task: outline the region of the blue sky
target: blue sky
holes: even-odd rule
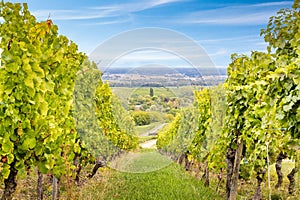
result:
[[[13,1],[14,2],[27,2],[30,10],[39,20],[46,20],[50,14],[53,21],[59,28],[60,33],[66,36],[78,44],[80,50],[88,54],[94,53],[95,48],[114,36],[123,32],[139,28],[154,27],[172,30],[178,33],[183,34],[195,42],[205,50],[213,62],[216,67],[226,67],[230,61],[230,55],[233,53],[240,53],[249,54],[252,50],[264,51],[266,45],[263,40],[259,35],[261,29],[265,27],[270,16],[275,15],[277,11],[282,8],[290,8],[293,2],[292,1],[260,0],[236,0],[224,1],[218,0],[214,1],[196,0],[131,0],[127,1],[113,0],[94,0],[84,1],[58,0],[44,1],[32,0],[22,1]],[[176,66],[178,67],[188,65],[185,61],[173,54],[156,50],[144,50],[129,53],[118,59],[113,64],[117,66],[146,65],[155,63],[161,65]]]

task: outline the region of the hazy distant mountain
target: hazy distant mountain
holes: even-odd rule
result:
[[[145,66],[136,68],[108,68],[104,70],[102,70],[104,74],[136,74],[148,76],[153,76],[160,75],[160,76],[176,74],[179,75],[191,77],[200,77],[204,75],[207,76],[225,76],[226,74],[226,69],[224,68],[213,68],[215,69],[209,68],[198,68],[200,69],[192,68],[172,68],[160,66],[150,66],[149,65]]]

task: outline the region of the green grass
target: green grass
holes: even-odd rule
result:
[[[91,180],[86,177],[91,171],[94,165],[89,165],[83,168],[81,175],[81,182],[80,186],[76,186],[72,178],[63,178],[60,180],[61,188],[61,199],[86,200],[99,200],[120,199],[124,200],[139,199],[177,200],[186,199],[190,200],[197,199],[225,199],[215,194],[214,190],[216,186],[217,179],[216,174],[210,174],[212,189],[204,187],[202,182],[193,177],[180,166],[170,161],[152,149],[142,149],[128,154],[117,162],[121,163],[119,171],[112,168],[100,168],[96,175]],[[283,161],[282,171],[285,177],[282,188],[276,190],[274,187],[277,180],[274,164],[271,168],[272,200],[278,199],[299,200],[300,194],[300,174],[296,173],[296,186],[294,195],[288,195],[287,191],[288,183],[286,176],[294,166],[295,162]],[[14,195],[14,199],[37,199],[36,192],[37,177],[36,170],[32,169],[29,176],[25,171],[19,173],[18,180],[18,185],[16,193]],[[248,181],[239,180],[238,200],[247,200],[252,198],[256,187],[256,180],[252,179]],[[44,200],[51,200],[51,177],[45,175],[43,184],[44,194]],[[267,180],[267,176],[261,188],[264,200],[268,199]],[[226,177],[224,173],[222,184],[219,193],[224,195],[225,191],[225,181]],[[0,195],[2,192],[3,184],[0,189]],[[131,174],[127,171],[136,172]]]
[[[160,170],[160,169],[165,167],[171,164],[172,162],[171,160],[155,151],[150,149],[143,149],[137,152],[131,152],[124,154],[121,158],[117,159],[112,163],[110,165],[111,168],[116,169],[123,172],[138,173],[142,173]]]
[[[126,96],[139,95],[145,96],[150,94],[150,87],[129,88],[127,87],[113,87],[112,90],[117,96],[122,96],[122,97]],[[175,97],[176,95],[173,91],[172,89],[166,88],[155,88],[157,87],[153,88],[154,92],[154,95],[159,96],[163,94],[164,95],[168,97]]]
[[[182,86],[180,87],[170,87],[166,88],[160,87],[153,87],[154,92],[154,96],[160,96],[164,95],[166,97],[171,98],[176,97],[182,100],[180,105],[183,107],[190,105],[194,97],[194,90],[198,90],[202,87],[198,86]],[[128,103],[129,99],[135,96],[143,96],[150,95],[150,87],[138,87],[134,88],[124,87],[112,87],[112,92],[118,97],[122,104],[126,109],[130,109],[128,107]]]
[[[154,94],[154,95],[159,96],[164,95],[168,97],[176,97],[176,96],[173,91],[168,88],[153,88]],[[141,88],[136,88],[133,90],[133,94],[141,95],[142,96],[149,95],[150,93],[150,86],[149,88],[147,87],[139,87]]]
[[[116,94],[119,98],[122,97],[126,97],[126,98],[131,96],[132,95],[135,88],[123,87],[113,87],[111,88],[113,93]]]
[[[217,196],[213,190],[204,187],[202,182],[191,176],[180,166],[172,162],[168,161],[167,165],[161,169],[146,173],[129,173],[112,170],[107,170],[106,172],[102,172],[102,181],[92,184],[91,184],[84,189],[79,199],[124,199],[133,200],[131,199],[146,200],[173,200],[214,199],[222,199],[221,197]],[[123,167],[137,170],[142,169],[152,168],[168,160],[153,150],[145,150],[138,153],[131,161],[124,163]]]
[[[167,97],[182,97],[193,96],[193,92],[194,90],[198,90],[201,87],[197,86],[184,86],[180,87],[170,87],[166,88],[160,87],[153,87],[154,93],[154,95],[159,96],[163,94],[164,95]],[[112,87],[112,92],[118,96],[120,98],[127,98],[133,95],[143,95],[141,96],[149,95],[150,93],[150,87],[128,88],[130,87]]]

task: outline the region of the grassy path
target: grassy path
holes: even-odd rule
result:
[[[108,199],[149,200],[183,200],[204,199],[202,200],[211,199],[223,199],[217,195],[211,189],[203,187],[203,183],[188,174],[181,166],[169,161],[154,150],[147,150],[143,152],[139,152],[135,155],[128,155],[122,158],[119,162],[122,166],[121,170],[126,172],[122,172],[118,170],[109,169],[102,171],[100,181],[96,182],[85,188],[80,199]]]
[[[142,149],[147,148],[151,148],[156,149],[157,148],[156,145],[157,139],[151,139],[153,140],[149,140],[143,143],[140,143],[140,147],[144,148]]]

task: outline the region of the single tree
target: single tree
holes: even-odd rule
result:
[[[154,92],[153,88],[150,88],[150,96],[153,97],[154,96]]]

